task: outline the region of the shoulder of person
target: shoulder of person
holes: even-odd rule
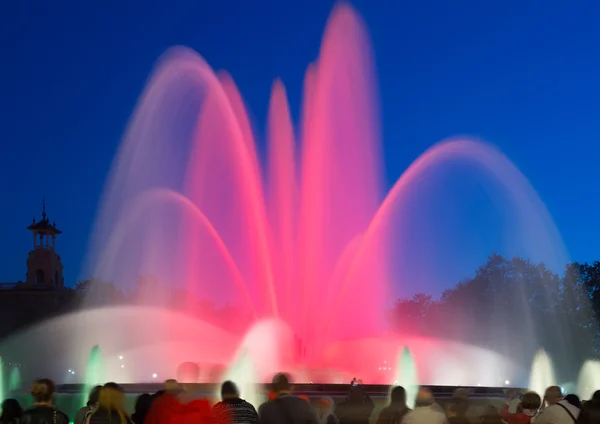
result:
[[[56,409],[56,413],[57,417],[59,420],[64,422],[64,424],[68,424],[69,422],[69,418],[67,414],[61,411],[57,410]]]
[[[270,407],[269,404],[271,404],[272,401],[270,400],[265,402],[260,405],[259,404],[258,411],[259,413]]]

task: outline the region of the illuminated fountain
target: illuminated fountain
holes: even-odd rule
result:
[[[8,392],[15,392],[21,389],[22,387],[22,382],[20,369],[17,365],[13,365],[10,372],[9,376],[8,385]]]
[[[305,78],[303,104],[298,126],[294,128],[283,82],[274,82],[269,107],[265,158],[260,152],[240,93],[228,73],[215,73],[197,53],[185,48],[174,48],[162,57],[136,108],[109,176],[92,238],[87,271],[100,280],[112,282],[135,297],[135,304],[106,310],[84,311],[43,323],[36,333],[40,345],[53,346],[62,340],[74,340],[69,365],[83,370],[91,347],[102,346],[106,378],[121,381],[146,381],[173,376],[179,363],[198,362],[205,381],[214,369],[235,364],[230,372],[249,385],[249,376],[262,381],[278,368],[292,371],[301,381],[348,382],[355,376],[367,382],[392,383],[396,369],[384,375],[378,367],[396,362],[405,347],[422,384],[500,385],[520,372],[507,355],[453,341],[434,340],[414,334],[401,337],[390,334],[384,317],[397,291],[417,282],[398,280],[393,265],[404,227],[398,225],[415,195],[425,177],[438,178],[435,172],[448,162],[467,163],[498,184],[518,219],[514,230],[529,252],[539,253],[548,263],[565,263],[562,242],[545,207],[524,176],[495,147],[463,138],[435,145],[415,160],[385,195],[374,74],[368,36],[358,15],[347,5],[336,6],[327,26],[318,59],[308,67]],[[28,337],[28,332],[5,343],[4,349],[16,348]],[[524,327],[522,339],[537,348],[534,331]],[[212,301],[219,314],[206,305],[205,299]]]
[[[532,363],[530,376],[529,389],[534,391],[542,396],[545,392],[546,388],[557,384],[554,368],[552,361],[546,352],[541,348],[536,354]]]
[[[85,372],[84,388],[82,404],[86,404],[88,395],[94,386],[101,385],[105,383],[104,361],[99,346],[95,345],[91,350]]]
[[[447,162],[465,162],[483,171],[500,184],[519,213],[516,232],[529,248],[555,264],[563,260],[562,242],[542,202],[518,169],[494,147],[466,139],[455,140],[434,146],[413,162],[385,196],[372,61],[367,34],[359,17],[349,6],[341,5],[334,9],[325,32],[319,57],[306,71],[302,112],[298,127],[294,129],[284,86],[279,80],[273,84],[268,116],[265,159],[260,154],[241,95],[229,74],[215,72],[192,50],[175,47],[161,59],[140,100],[112,168],[91,243],[90,274],[135,292],[137,304],[172,309],[173,292],[185,292],[176,309],[199,321],[209,321],[238,340],[232,348],[224,338],[200,340],[194,357],[182,358],[172,339],[193,343],[190,330],[176,315],[141,327],[125,326],[124,331],[151,333],[156,342],[174,369],[180,361],[196,361],[206,368],[211,361],[202,353],[206,345],[218,345],[229,353],[220,360],[225,366],[234,362],[246,332],[274,319],[288,330],[270,329],[252,340],[258,347],[276,341],[279,367],[290,369],[307,380],[320,370],[333,370],[343,380],[358,376],[373,382],[381,380],[377,371],[383,353],[391,364],[400,353],[399,346],[407,346],[419,364],[419,378],[428,383],[501,385],[516,372],[513,362],[502,355],[456,342],[436,341],[410,334],[400,340],[386,330],[385,313],[394,279],[392,268],[396,221],[423,178]],[[155,368],[153,355],[120,338],[120,348],[134,364]],[[211,320],[197,299],[208,299],[233,309],[232,315]],[[267,360],[260,356],[254,362],[259,380],[268,378]],[[155,289],[144,291],[137,287],[141,276],[151,276]],[[435,376],[425,370],[437,355],[444,358]],[[347,352],[364,352],[361,363],[354,361]],[[290,334],[294,341],[284,344],[278,334]],[[116,344],[111,340],[98,342],[103,346]],[[334,377],[321,374],[325,382]]]
[[[585,362],[580,371],[579,378],[577,384],[577,393],[583,401],[591,399],[594,392],[600,388],[600,362],[598,361],[589,360]]]
[[[396,379],[394,382],[394,386],[400,386],[405,387],[407,404],[410,408],[414,408],[414,407],[419,385],[419,381],[417,373],[417,368],[409,348],[403,349],[398,361],[398,366],[396,372]]]

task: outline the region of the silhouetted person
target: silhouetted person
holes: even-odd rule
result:
[[[66,414],[54,408],[53,404],[53,400],[56,389],[54,382],[48,379],[40,379],[34,383],[31,390],[31,394],[34,400],[34,405],[24,412],[22,420],[20,424],[68,424],[69,420]]]
[[[74,424],[83,424],[85,420],[86,415],[97,407],[98,403],[100,390],[103,387],[99,385],[94,387],[93,387],[89,394],[87,402],[85,406],[79,409],[76,413],[75,417]]]
[[[88,424],[131,424],[132,420],[131,419],[125,410],[124,403],[125,396],[121,387],[115,383],[107,383],[100,389],[98,405],[97,408],[87,415],[85,423]]]
[[[440,411],[438,405],[436,405],[434,396],[430,390],[422,387],[418,392],[415,402],[415,409],[407,414],[406,415],[403,420],[403,424],[447,424],[448,422],[444,413]]]
[[[503,424],[503,422],[499,414],[499,411],[493,406],[490,405],[486,407],[486,408],[483,415],[480,418],[480,420],[481,424]]]
[[[362,381],[354,379],[351,384],[350,390],[346,399],[338,404],[335,410],[335,414],[338,418],[340,424],[369,424],[370,417],[374,409],[374,403],[368,394],[364,389],[362,385]]]
[[[510,403],[514,396],[510,396],[499,414],[503,420],[509,424],[527,424],[531,423],[533,418],[536,417],[541,406],[542,402],[540,396],[534,392],[527,392],[522,396],[516,413],[511,413],[509,410]],[[535,422],[537,423],[537,418]]]
[[[567,394],[564,399],[572,405],[576,407],[581,410],[582,404],[580,399],[579,396],[578,396],[574,394]]]
[[[256,410],[252,404],[240,398],[240,394],[236,385],[231,381],[225,381],[221,387],[221,395],[222,401],[213,406],[213,414],[218,424],[256,424],[258,421],[258,415]]]
[[[548,406],[544,409],[535,420],[536,424],[572,424],[576,421],[580,411],[576,406],[572,405],[566,400],[564,398],[560,387],[556,386],[551,386],[546,390],[544,398]]]
[[[151,395],[147,393],[144,393],[137,398],[135,406],[135,411],[132,415],[131,418],[134,424],[144,424],[146,416],[150,408],[153,399]]]
[[[595,424],[600,423],[600,402],[593,399],[584,403],[575,424]],[[600,396],[600,392],[596,392],[599,396]]]
[[[470,421],[466,417],[466,411],[461,403],[456,401],[452,401],[447,405],[446,412],[447,418],[449,424],[470,424]]]
[[[289,376],[283,373],[276,374],[272,381],[272,390],[275,394],[275,398],[264,403],[260,406],[258,412],[260,424],[317,424],[317,418],[315,413],[309,404],[304,400],[294,396],[291,396],[292,388]]]
[[[2,401],[2,413],[0,416],[0,424],[18,424],[22,418],[23,414],[23,410],[19,402],[15,399],[10,398]]]
[[[402,386],[397,386],[392,389],[390,396],[390,404],[381,411],[376,424],[397,424],[401,423],[404,417],[410,410],[407,405],[406,392]]]
[[[330,397],[321,397],[316,404],[316,410],[317,418],[320,424],[339,424],[339,421],[337,417],[334,413],[334,409],[335,405],[334,400]]]
[[[470,424],[470,420],[467,416],[467,413],[469,405],[469,392],[465,389],[459,389],[455,390],[449,403],[446,410],[447,417],[450,424]]]
[[[153,400],[149,411],[145,419],[145,424],[162,424],[169,423],[186,424],[190,423],[199,424],[208,424],[213,422],[212,410],[207,400],[203,399],[195,399],[188,401],[188,396],[185,395],[180,384],[175,380],[166,380],[164,388],[164,392]]]

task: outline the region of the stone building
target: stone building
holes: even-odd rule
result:
[[[73,297],[73,290],[64,287],[63,268],[62,260],[56,249],[56,239],[61,233],[54,222],[49,221],[46,211],[45,200],[42,206],[42,215],[39,221],[34,220],[27,228],[33,234],[33,246],[26,259],[26,277],[24,281],[0,283],[0,338],[19,329],[64,312],[71,306]]]

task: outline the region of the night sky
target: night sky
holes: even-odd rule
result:
[[[286,83],[293,115],[298,117],[303,76],[306,65],[317,56],[324,25],[334,3],[326,0],[281,1],[277,0],[151,1],[10,1],[0,6],[0,106],[1,142],[0,191],[3,204],[0,214],[4,232],[0,246],[0,281],[24,280],[26,253],[31,247],[31,238],[25,229],[34,215],[39,219],[42,196],[47,198],[48,214],[64,232],[57,244],[64,261],[66,283],[70,285],[83,276],[80,270],[103,184],[130,114],[157,58],[172,45],[186,45],[200,52],[215,69],[227,69],[235,79],[249,107],[260,139],[263,135],[271,81],[278,76]],[[600,259],[600,231],[597,224],[600,214],[598,153],[600,97],[600,30],[600,3],[596,1],[440,1],[358,0],[351,2],[363,17],[373,41],[380,90],[386,177],[390,186],[416,157],[434,143],[461,133],[483,138],[499,147],[525,174],[545,202],[560,231],[572,259],[582,261]],[[473,267],[455,272],[466,276]],[[477,260],[492,252],[483,251]]]

